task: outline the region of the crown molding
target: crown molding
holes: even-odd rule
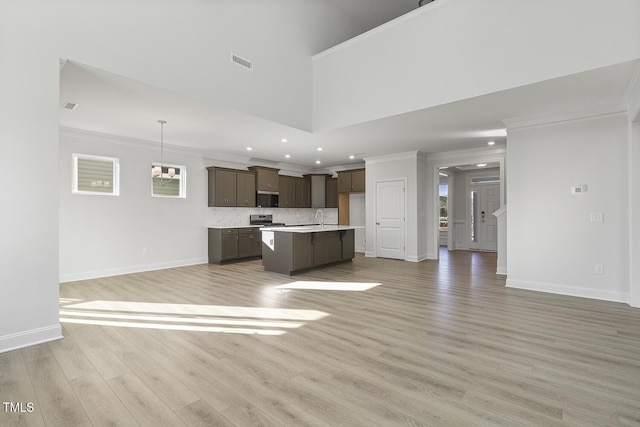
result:
[[[442,162],[451,162],[456,163],[464,160],[465,164],[469,159],[473,159],[471,162],[478,160],[495,159],[491,161],[495,161],[505,156],[507,151],[506,147],[489,147],[485,148],[477,148],[435,153],[429,154],[428,160],[435,163]]]
[[[508,130],[545,125],[576,120],[619,114],[628,112],[626,102],[620,101],[583,106],[569,109],[565,111],[552,112],[526,116],[510,118],[503,121]]]
[[[368,157],[364,158],[366,165],[372,164],[403,160],[415,160],[420,158],[420,152],[416,151],[409,152],[397,153],[386,155]]]
[[[246,168],[250,166],[260,166],[276,168],[293,176],[301,176],[305,174],[333,174],[340,170],[359,169],[365,166],[363,162],[346,166],[315,168],[270,161],[256,158],[239,156],[211,151],[199,150],[187,147],[164,143],[164,150],[176,153],[181,153],[202,158],[208,166],[214,166],[240,168]],[[82,141],[88,143],[106,143],[148,150],[156,150],[159,146],[159,141],[152,141],[82,129],[59,126],[59,136]]]
[[[159,145],[159,141],[151,141],[124,136],[82,129],[59,126],[59,133],[60,137],[80,139],[84,142],[97,143],[107,143],[142,149],[158,149]],[[237,156],[209,151],[198,150],[187,147],[164,143],[164,149],[169,151],[197,156],[205,158],[214,158],[221,161],[242,164],[251,164],[250,157]]]

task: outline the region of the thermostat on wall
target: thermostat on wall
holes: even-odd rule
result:
[[[586,193],[587,189],[587,185],[580,185],[576,186],[572,186],[571,189],[571,194],[574,195],[578,194],[582,194]]]

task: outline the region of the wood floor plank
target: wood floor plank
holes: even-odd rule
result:
[[[93,374],[97,372],[95,368],[82,350],[75,342],[72,336],[67,334],[64,339],[50,342],[48,344],[52,352],[69,381],[80,378],[84,376]]]
[[[37,401],[35,408],[42,416],[47,426],[73,426],[87,421],[88,419],[76,395],[61,368],[47,344],[41,344],[21,350],[25,356],[25,362]]]
[[[139,379],[159,397],[171,410],[175,411],[200,399],[201,398],[182,383],[168,370],[162,367],[126,337],[128,328],[120,328],[125,330],[119,332],[118,328],[101,326],[94,329],[98,337],[105,342]]]
[[[441,260],[416,263],[356,256],[353,262],[291,276],[264,272],[260,260],[224,265],[198,265],[61,284],[60,290],[65,340],[0,354],[0,396],[36,402],[35,416],[0,413],[0,425],[88,425],[114,422],[114,412],[127,413],[140,425],[392,426],[396,425],[531,426],[640,426],[640,311],[623,304],[506,288],[504,276],[496,276],[496,254],[440,250]],[[360,292],[276,288],[295,281],[375,283],[379,285]],[[304,318],[311,313],[324,315]]]
[[[90,421],[92,426],[133,426],[138,424],[127,410],[118,397],[99,374],[95,373],[71,381],[71,385],[76,393]]]
[[[114,378],[130,372],[130,370],[115,354],[104,342],[99,339],[95,332],[95,328],[87,328],[80,324],[65,324],[66,329],[98,372],[106,379]]]
[[[124,375],[107,380],[108,384],[140,426],[158,427],[162,426],[173,427],[183,426],[185,425],[176,414],[167,407],[152,390],[147,387],[134,373],[129,373]]]
[[[0,409],[0,426],[17,426],[21,425],[30,426],[40,426],[44,425],[39,403],[36,399],[36,394],[32,386],[22,352],[16,351],[0,353],[0,400],[3,405]],[[4,402],[25,404],[32,403],[37,410],[31,413],[25,413],[13,412],[4,408]]]
[[[187,426],[194,427],[206,427],[210,426],[229,427],[235,427],[237,426],[212,407],[203,400],[199,400],[180,409],[176,413]]]

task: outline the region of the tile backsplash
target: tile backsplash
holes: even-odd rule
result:
[[[249,216],[252,214],[273,214],[273,222],[284,223],[288,225],[297,224],[315,224],[320,222],[315,217],[317,208],[230,208],[212,208],[207,208],[207,226],[242,226],[249,225]],[[325,224],[338,224],[338,212],[337,208],[322,208]]]

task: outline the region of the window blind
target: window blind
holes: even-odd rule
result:
[[[114,162],[111,160],[105,160],[77,157],[77,190],[85,192],[107,193],[114,194]]]

